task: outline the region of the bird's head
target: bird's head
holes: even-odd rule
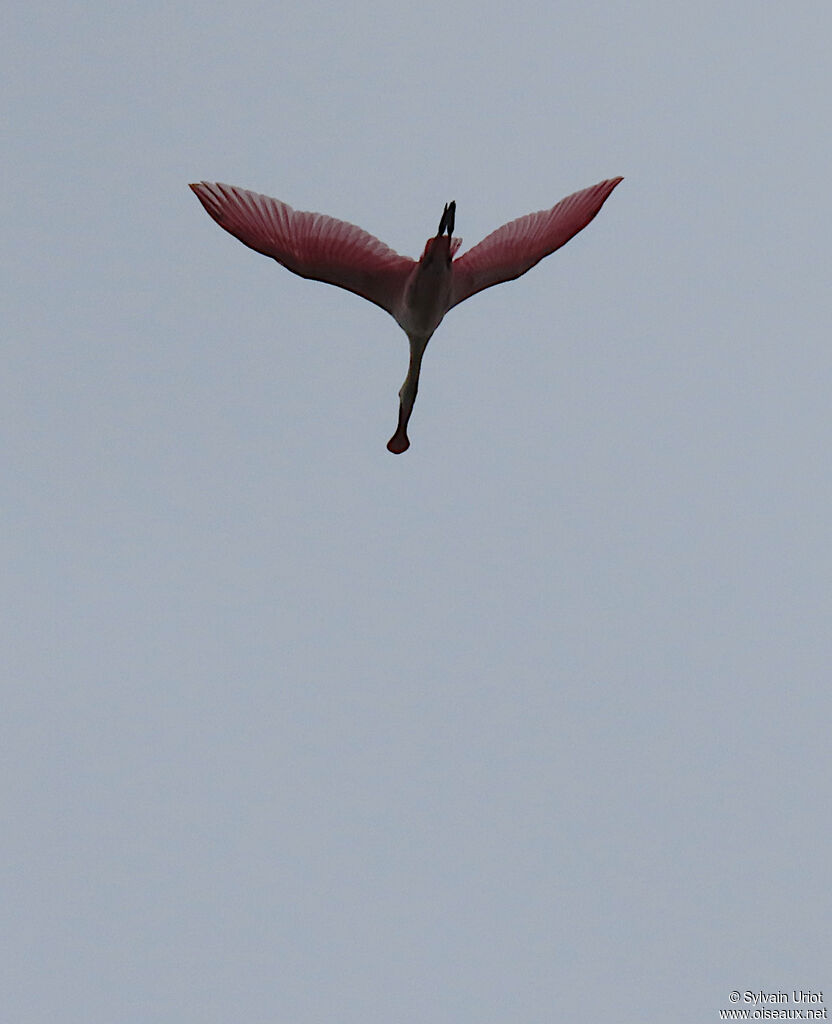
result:
[[[456,205],[454,200],[445,205],[436,236],[427,240],[421,261],[424,266],[444,263],[449,265],[463,240],[451,237],[454,227]]]

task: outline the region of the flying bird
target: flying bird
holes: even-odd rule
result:
[[[219,183],[204,182],[189,185],[208,213],[219,225],[249,247],[273,259],[297,275],[335,285],[371,301],[391,314],[408,336],[410,349],[409,371],[399,393],[400,402],[397,428],[386,447],[397,455],[409,448],[407,429],[417,392],[421,363],[428,342],[448,310],[485,288],[520,277],[589,224],[622,178],[618,176],[572,194],[548,210],[526,215],[503,225],[457,259],[461,239],[453,237],[456,202],[446,203],[436,236],[428,239],[419,261],[400,255],[360,227],[322,214],[298,211],[278,200],[248,190]]]

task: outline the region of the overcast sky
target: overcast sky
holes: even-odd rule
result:
[[[3,28],[4,105],[2,443],[3,645],[1,1015],[10,1024],[547,1024],[554,1021],[708,1024],[733,991],[822,990],[831,1003],[832,339],[830,328],[830,8],[828,3],[374,3],[92,3],[18,3]],[[343,291],[297,278],[219,230],[186,187],[197,179],[226,181],[359,224],[405,255],[418,256],[451,198],[465,249],[500,224],[616,174],[625,178],[587,230],[520,280],[482,293],[449,313],[428,347],[406,455],[387,453],[407,361],[407,338],[384,311]]]

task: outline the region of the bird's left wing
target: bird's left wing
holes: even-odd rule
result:
[[[566,243],[595,217],[612,191],[623,178],[617,177],[570,195],[548,210],[530,214],[508,223],[493,232],[453,263],[453,287],[451,307],[485,288],[521,276],[542,259]]]
[[[251,248],[272,258],[297,275],[339,286],[373,302],[392,314],[403,293],[406,281],[417,262],[400,255],[372,235],[355,225],[321,214],[299,211],[278,200],[244,189],[219,183],[201,182],[190,186],[210,216],[223,228]]]

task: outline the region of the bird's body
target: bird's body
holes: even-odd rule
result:
[[[372,301],[391,314],[409,337],[411,365],[401,389],[398,428],[386,447],[397,455],[408,448],[407,426],[417,391],[422,357],[429,340],[449,309],[482,289],[518,277],[569,240],[591,221],[622,178],[618,177],[573,194],[549,210],[527,215],[504,225],[458,259],[454,257],[462,241],[452,237],[456,203],[446,204],[437,235],[429,239],[419,261],[400,255],[360,228],[324,215],[297,211],[276,199],[227,185],[204,182],[190,186],[213,219],[247,246],[274,259],[298,275],[339,286]]]

